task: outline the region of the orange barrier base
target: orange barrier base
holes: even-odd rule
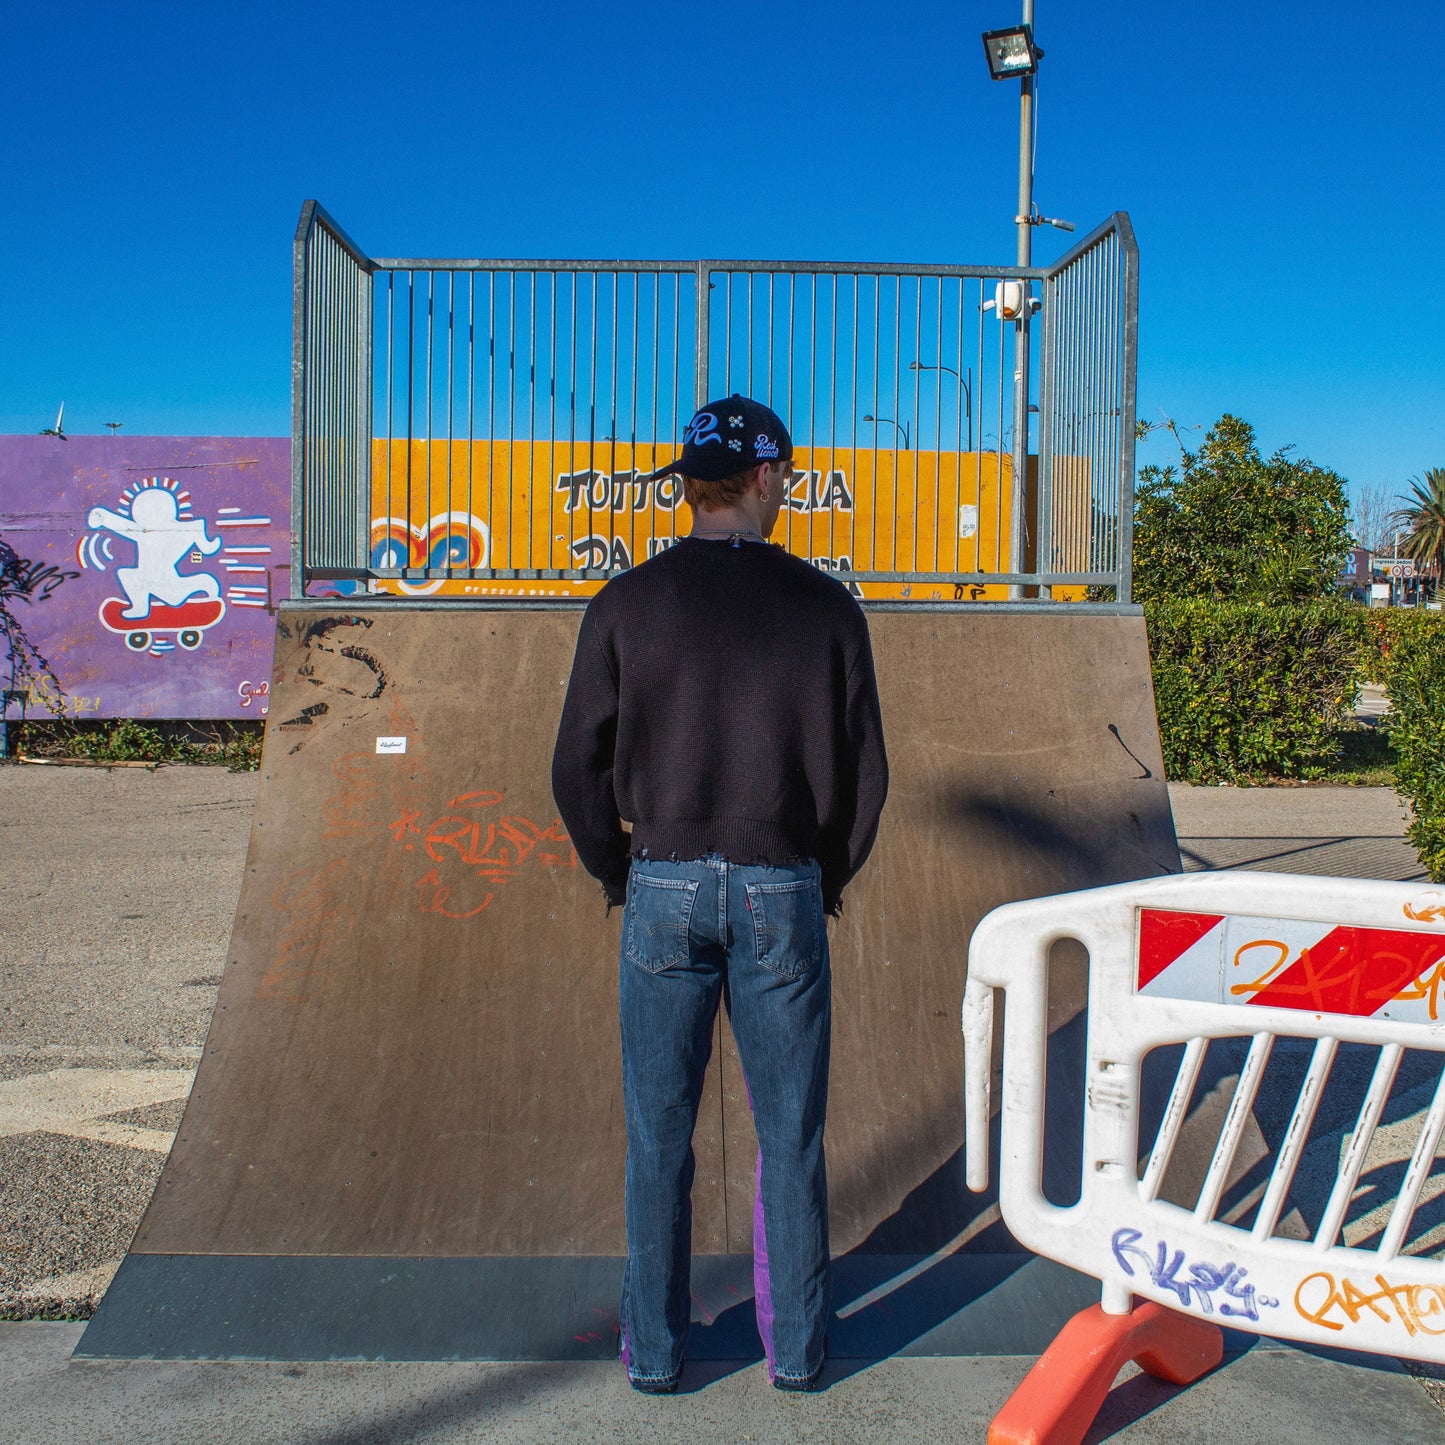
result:
[[[1127,1315],[1106,1314],[1098,1304],[1082,1311],[1068,1322],[991,1423],[987,1445],[1079,1445],[1096,1416],[1120,1369],[1131,1360],[1151,1375],[1174,1384],[1190,1384],[1221,1363],[1224,1338],[1220,1327],[1164,1308],[1153,1302],[1142,1302]]]

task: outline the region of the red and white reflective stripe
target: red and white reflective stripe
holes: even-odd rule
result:
[[[1138,910],[1136,990],[1145,996],[1239,1005],[1259,1005],[1324,1013],[1428,1023],[1438,1021],[1445,1004],[1445,933],[1356,927],[1309,921],[1181,912],[1143,908]]]

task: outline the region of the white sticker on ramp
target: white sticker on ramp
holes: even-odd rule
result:
[[[407,747],[407,739],[404,735],[397,737],[377,737],[375,750],[377,754],[405,754]]]

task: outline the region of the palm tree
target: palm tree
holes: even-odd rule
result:
[[[1404,554],[1414,561],[1422,572],[1433,568],[1437,592],[1445,565],[1445,467],[1427,468],[1423,478],[1410,478],[1411,494],[1396,514],[1399,523],[1408,530],[1403,545]]]

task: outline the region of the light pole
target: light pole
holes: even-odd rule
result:
[[[1031,267],[1031,236],[1034,225],[1047,224],[1072,232],[1072,223],[1036,215],[1033,200],[1033,166],[1035,119],[1035,74],[1044,52],[1034,43],[1032,31],[1034,0],[1022,0],[1022,23],[1018,26],[987,32],[982,37],[992,79],[1021,78],[1018,209],[1014,219],[1017,227],[1017,265],[1022,269]],[[1011,570],[1022,570],[1025,485],[1028,451],[1030,338],[1029,323],[1035,304],[1030,297],[1030,283],[1022,281],[1023,304],[1016,319],[1013,472],[1013,515],[1011,533]],[[1017,585],[1010,585],[1010,596],[1021,595]]]
[[[967,413],[967,450],[972,453],[973,443],[971,376],[971,367],[963,376],[955,369],[943,364],[931,365],[915,360],[909,364],[909,369],[916,372],[929,371],[946,372],[954,376],[962,389]]]
[[[1017,228],[1017,264],[1021,269],[1031,266],[1032,202],[1035,74],[1042,51],[1035,46],[1032,34],[1033,0],[1024,0],[1021,26],[984,34],[983,41],[993,80],[1021,77]],[[1016,320],[1014,395],[1013,495],[1010,570],[1018,572],[1023,566],[1023,517],[1028,449],[1028,427],[1030,287],[1024,282],[1024,303]],[[1010,585],[1010,597],[1022,595],[1017,585]]]
[[[874,416],[865,414],[862,419],[866,423],[877,425],[882,424],[892,425],[899,431],[903,438],[904,450],[910,449],[910,437],[908,427],[906,423],[901,424],[895,420],[888,418]]]

